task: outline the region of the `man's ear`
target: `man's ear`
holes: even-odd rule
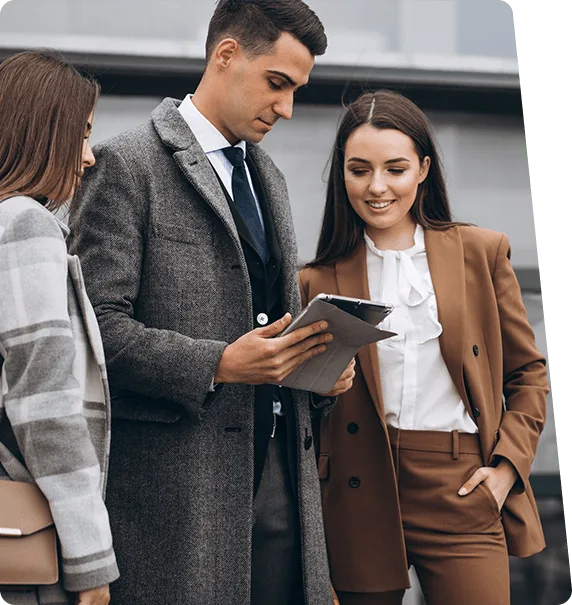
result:
[[[226,68],[230,62],[240,51],[240,46],[237,40],[233,38],[225,38],[218,43],[213,52],[212,60],[215,65],[220,68]]]

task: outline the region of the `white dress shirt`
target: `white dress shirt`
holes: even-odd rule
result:
[[[187,95],[177,108],[191,129],[195,137],[220,178],[231,198],[234,199],[232,191],[232,176],[233,166],[223,153],[222,149],[231,145],[224,136],[193,104],[191,95]],[[254,197],[262,226],[264,231],[264,222],[258,198],[255,191],[248,167],[245,163],[246,172],[251,191]],[[246,158],[246,141],[240,141],[234,146],[242,149]]]
[[[197,141],[214,168],[231,198],[234,199],[232,191],[232,176],[233,166],[223,153],[222,149],[231,145],[224,136],[193,104],[191,95],[187,95],[179,106],[178,110],[192,131]],[[245,162],[246,172],[251,191],[255,200],[262,226],[264,231],[264,221],[259,201],[254,188],[248,166]],[[280,401],[273,401],[273,412],[282,415]],[[240,141],[234,146],[241,148],[246,158],[246,141]],[[210,391],[215,391],[214,378],[211,382]]]
[[[378,250],[369,236],[365,233],[367,271],[371,299],[394,305],[394,310],[382,323],[383,328],[398,333],[396,336],[377,343],[381,383],[387,424],[399,429],[448,431],[457,430],[468,433],[476,433],[478,429],[465,407],[451,378],[442,356],[439,343],[442,326],[438,319],[437,304],[426,254],[423,229],[417,225],[414,236],[414,246],[406,250]]]

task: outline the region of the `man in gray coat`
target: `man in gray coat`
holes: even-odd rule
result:
[[[307,83],[316,56],[327,49],[322,23],[302,0],[220,0],[208,28],[206,70],[194,96],[179,101],[167,98],[153,111],[150,121],[95,148],[96,165],[86,177],[81,198],[71,220],[89,294],[101,326],[112,390],[112,442],[107,500],[121,578],[111,589],[115,605],[330,605],[331,596],[311,426],[311,413],[323,413],[333,403],[331,398],[352,386],[353,370],[350,366],[326,398],[274,386],[303,361],[324,351],[331,336],[322,322],[283,336],[277,336],[300,310],[295,237],[284,177],[258,144],[279,118],[291,118],[294,91]]]

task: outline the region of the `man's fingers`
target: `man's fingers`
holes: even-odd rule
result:
[[[285,349],[295,345],[304,341],[308,338],[327,329],[328,325],[326,321],[322,320],[301,328],[295,330],[281,339],[281,346]],[[259,336],[266,338],[272,338],[280,335],[292,321],[292,317],[290,313],[286,313],[282,318],[262,328],[255,329]]]
[[[256,329],[259,335],[267,338],[271,338],[276,336],[282,332],[292,321],[292,317],[290,313],[286,313],[283,317],[269,325],[261,328]]]
[[[333,335],[329,333],[318,333],[295,344],[282,348],[290,334],[284,338],[281,347],[281,357],[283,362],[294,361],[296,366],[315,354],[325,351],[323,347],[333,340]]]
[[[471,477],[458,491],[458,495],[464,496],[470,493],[475,489],[477,485],[484,481],[487,477],[487,469],[484,467],[480,467]]]
[[[328,325],[326,321],[322,320],[311,324],[302,328],[297,329],[282,338],[282,343],[285,348],[297,345],[312,336],[327,329]]]

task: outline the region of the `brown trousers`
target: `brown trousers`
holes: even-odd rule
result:
[[[415,568],[427,605],[510,605],[508,553],[499,510],[492,492],[483,482],[471,493],[463,497],[457,494],[458,490],[483,463],[477,436],[457,432],[419,431],[400,430],[389,427],[394,465],[397,479],[408,563]],[[404,590],[381,593],[338,593],[339,605],[401,605]]]

